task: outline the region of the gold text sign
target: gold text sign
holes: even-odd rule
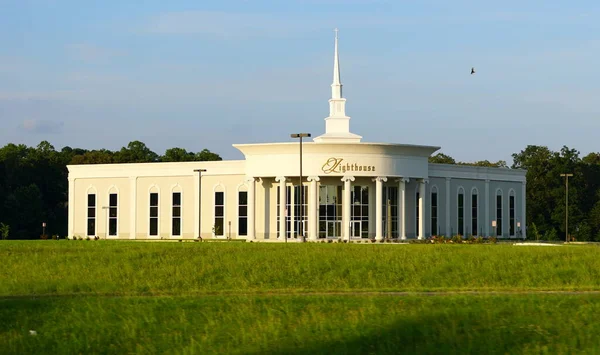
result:
[[[370,165],[366,165],[355,163],[344,163],[344,158],[338,158],[332,157],[327,159],[325,163],[322,167],[322,171],[326,174],[335,173],[358,172],[375,172],[375,166]]]

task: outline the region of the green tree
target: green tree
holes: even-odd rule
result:
[[[456,164],[456,161],[451,157],[450,156],[440,152],[435,155],[428,158],[429,163],[444,164]]]
[[[200,152],[196,153],[196,157],[195,160],[198,161],[220,161],[223,159],[217,154],[212,152],[207,149],[204,149]]]
[[[164,155],[159,159],[163,162],[179,162],[194,161],[196,157],[193,152],[189,152],[185,149],[176,147],[177,148],[171,148],[166,150]]]
[[[120,151],[115,154],[114,158],[114,162],[119,163],[140,163],[157,162],[159,157],[159,156],[148,148],[143,142],[137,141],[131,141],[127,147],[123,147]]]

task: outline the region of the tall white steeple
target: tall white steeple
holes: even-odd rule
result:
[[[332,92],[332,97],[329,101],[330,107],[330,112],[329,117],[325,118],[326,126],[325,134],[314,138],[314,142],[360,142],[361,136],[351,133],[349,129],[350,117],[346,116],[345,111],[345,106],[346,100],[342,95],[342,86],[340,78],[340,72],[338,48],[338,28],[335,29],[334,54],[334,60],[333,83],[331,84]]]

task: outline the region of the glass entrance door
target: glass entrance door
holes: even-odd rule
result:
[[[361,238],[362,226],[362,222],[360,221],[351,221],[351,237],[354,238]]]
[[[341,221],[329,221],[327,222],[327,226],[326,237],[329,238],[337,238],[341,236]]]

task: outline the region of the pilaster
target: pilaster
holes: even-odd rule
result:
[[[130,189],[130,202],[131,200],[130,207],[130,232],[129,239],[136,239],[137,235],[137,177],[129,177]]]
[[[253,177],[247,177],[246,181],[248,185],[248,215],[247,213],[248,222],[247,239],[252,240],[256,239],[255,232],[255,199],[256,179]]]
[[[74,234],[74,230],[75,200],[75,179],[70,177],[68,179],[69,186],[68,197],[68,233],[67,238],[73,238]]]

